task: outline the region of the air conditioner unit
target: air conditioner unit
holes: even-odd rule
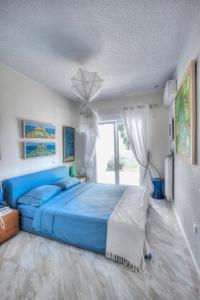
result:
[[[163,104],[168,107],[168,105],[169,107],[175,98],[176,94],[176,80],[168,80],[166,83],[165,89],[164,92],[164,99]]]

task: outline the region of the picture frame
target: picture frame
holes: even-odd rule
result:
[[[54,125],[46,123],[35,121],[28,120],[24,120],[22,121],[23,133],[23,138],[30,139],[47,139],[54,140],[56,136],[56,128]]]
[[[75,161],[75,130],[73,127],[63,126],[63,162],[66,163]]]
[[[175,133],[176,143],[175,145],[176,155],[183,159],[192,164],[196,164],[196,76],[195,72],[196,66],[196,61],[193,59],[187,68],[184,76],[176,95],[175,100]]]
[[[54,142],[39,142],[25,141],[24,144],[24,158],[27,159],[33,158],[44,157],[49,156],[56,155],[56,143]]]

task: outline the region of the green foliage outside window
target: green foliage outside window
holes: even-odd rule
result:
[[[124,124],[120,124],[118,128],[119,128],[120,135],[123,140],[123,142],[127,150],[129,150],[129,144],[127,135],[126,130]]]

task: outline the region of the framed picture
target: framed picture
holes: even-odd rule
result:
[[[55,137],[56,127],[50,124],[40,123],[35,121],[23,120],[23,137],[26,138],[32,138],[51,139],[55,139]]]
[[[195,164],[196,162],[196,86],[195,79],[196,81],[195,74],[195,61],[193,60],[188,67],[185,74],[182,82],[176,96],[175,107],[175,127],[176,149],[176,154],[190,163]]]
[[[24,155],[25,159],[31,158],[42,157],[51,155],[55,155],[56,153],[56,144],[53,142],[24,142]]]
[[[75,129],[71,127],[63,127],[63,159],[64,163],[67,162],[71,162],[75,160]]]

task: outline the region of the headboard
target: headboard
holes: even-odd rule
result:
[[[58,180],[67,176],[69,176],[69,168],[64,166],[60,167],[59,167],[46,170],[21,176],[15,177],[8,179],[4,180],[2,184],[3,190],[5,197],[5,199],[8,203],[10,207],[15,208],[17,207],[17,201],[19,197],[31,190],[41,185],[51,184]]]

